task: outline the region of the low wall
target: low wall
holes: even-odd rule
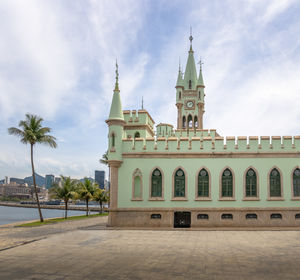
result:
[[[37,208],[37,205],[35,204],[26,204],[14,203],[10,203],[0,202],[0,206],[16,207],[31,208]],[[66,206],[62,205],[40,205],[42,209],[53,209],[64,210]],[[81,211],[86,211],[86,206],[80,206],[68,205],[68,210]],[[89,211],[94,212],[98,212],[100,211],[100,207],[89,206]],[[107,208],[103,208],[103,211],[107,211]]]

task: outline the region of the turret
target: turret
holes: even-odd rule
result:
[[[125,124],[120,95],[118,80],[118,65],[116,62],[116,79],[114,91],[111,105],[109,117],[106,121],[109,127],[109,133],[108,138],[109,136],[108,157],[108,161],[122,161],[122,146],[123,128],[124,124]]]
[[[205,86],[204,85],[202,71],[202,64],[203,64],[201,60],[199,62],[200,66],[200,70],[199,75],[197,82],[198,99],[203,103],[204,103],[204,95],[205,97],[204,90]]]

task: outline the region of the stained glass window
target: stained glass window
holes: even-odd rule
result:
[[[152,174],[151,183],[151,197],[162,197],[162,177],[161,173],[159,169],[155,169]]]
[[[175,174],[174,183],[174,197],[185,197],[185,175],[182,169],[178,169]]]
[[[280,197],[281,195],[281,180],[279,171],[275,168],[271,171],[269,181],[270,179],[270,197]]]
[[[293,174],[293,186],[294,196],[300,196],[300,169],[298,168],[296,169],[295,170]]]
[[[256,197],[257,195],[257,177],[255,171],[253,169],[249,169],[246,174],[246,197]]]
[[[198,175],[198,197],[209,197],[209,177],[208,173],[205,169],[201,169]]]
[[[231,171],[228,169],[227,169],[223,172],[222,177],[222,197],[232,197],[233,195],[233,177]]]

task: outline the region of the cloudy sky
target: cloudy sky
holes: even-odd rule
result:
[[[185,68],[189,43],[188,38],[191,25],[193,29],[195,60],[204,59],[203,74],[206,87],[206,112],[204,118],[204,128],[216,128],[221,135],[300,135],[300,3],[296,0],[243,0],[182,1],[170,0],[135,1],[93,0],[1,0],[0,8],[0,177],[23,177],[30,174],[29,147],[20,143],[18,138],[8,135],[7,128],[16,125],[28,113],[40,115],[44,120],[44,125],[53,128],[52,134],[57,138],[58,148],[52,149],[45,146],[37,146],[35,152],[36,169],[39,174],[69,175],[73,177],[94,176],[94,169],[105,169],[98,161],[107,148],[107,128],[105,120],[108,116],[114,83],[114,71],[116,57],[119,65],[121,97],[124,109],[140,109],[143,95],[145,107],[157,123],[162,122],[176,123],[175,91],[179,57]]]

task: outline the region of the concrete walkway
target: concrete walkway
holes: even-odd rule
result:
[[[92,224],[72,225],[65,223],[63,227],[70,230],[60,230],[52,225],[41,227],[39,231],[22,228],[23,232],[19,231],[14,233],[20,237],[24,235],[28,239],[32,232],[34,237],[43,238],[37,241],[5,250],[0,252],[0,279],[115,279],[223,279],[237,280],[252,279],[270,279],[275,280],[300,279],[300,231],[195,231],[173,230],[166,231],[136,230],[106,230],[104,224],[107,217],[97,217],[95,221],[83,220]]]

